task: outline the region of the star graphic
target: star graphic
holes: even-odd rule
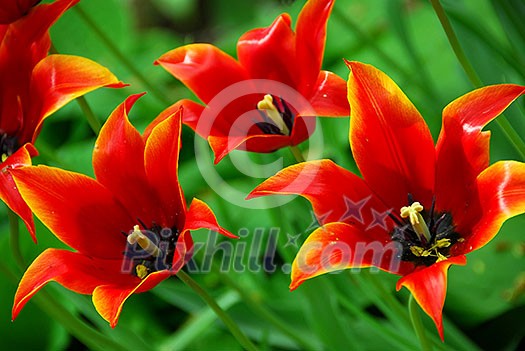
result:
[[[369,196],[357,202],[352,201],[351,199],[344,195],[344,200],[346,208],[346,212],[342,216],[341,221],[343,222],[353,218],[362,224],[363,224],[363,219],[361,211],[364,206],[369,200],[372,196]]]
[[[368,230],[378,226],[385,230],[388,230],[387,221],[386,223],[386,218],[388,218],[390,213],[391,213],[391,209],[387,210],[384,212],[379,212],[372,208],[372,210],[371,208],[373,218],[372,222],[366,229]]]
[[[295,235],[294,235],[287,233],[287,241],[284,247],[292,246],[296,248],[298,247],[298,245],[297,241],[301,235],[300,233]]]
[[[316,217],[315,213],[311,210],[310,209],[311,221],[308,226],[304,231],[305,233],[309,233],[316,229],[320,227],[322,225],[319,223],[324,223],[326,219],[329,215],[331,211],[318,217]]]

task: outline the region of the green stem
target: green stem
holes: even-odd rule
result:
[[[423,324],[421,318],[419,311],[419,307],[414,298],[412,294],[409,299],[408,305],[409,311],[410,316],[414,330],[419,340],[421,345],[421,349],[424,351],[428,351],[432,350],[429,340],[427,338]]]
[[[107,337],[91,327],[69,311],[61,304],[56,302],[53,296],[43,289],[33,299],[39,306],[43,310],[53,319],[57,321],[70,333],[83,343],[90,349],[103,350],[126,350],[126,348],[115,341]]]
[[[298,163],[305,162],[305,159],[301,151],[298,146],[289,146],[290,149],[294,157]]]
[[[10,244],[12,253],[16,264],[20,271],[24,271],[26,267],[25,261],[21,252],[19,238],[19,218],[12,210],[8,208],[7,211],[9,223],[10,235]]]
[[[256,351],[257,349],[253,343],[249,340],[239,328],[235,322],[227,315],[210,295],[195,281],[187,274],[181,270],[176,274],[178,278],[182,281],[203,299],[224,323],[243,348],[250,351]]]
[[[247,292],[236,282],[226,274],[220,274],[221,278],[241,296],[243,301],[258,315],[269,322],[284,334],[293,340],[304,350],[315,350],[312,346],[312,342],[302,337],[277,316],[261,306],[259,302],[255,301],[251,294]]]
[[[54,296],[50,294],[45,290],[41,290],[38,295],[33,297],[33,301],[47,314],[54,320],[61,324],[65,329],[89,348],[97,350],[114,350],[123,351],[127,349],[92,328],[87,324],[78,318],[60,304],[56,302]],[[4,263],[0,261],[0,272],[14,284],[18,284],[19,277],[10,270]]]
[[[84,96],[80,96],[75,99],[77,103],[81,109],[84,114],[89,125],[96,135],[98,135],[101,128],[101,123],[96,117],[86,100]],[[55,46],[51,43],[50,52],[53,54],[59,54],[59,53]]]
[[[88,26],[99,38],[106,46],[113,55],[145,86],[147,90],[151,92],[158,100],[164,104],[169,105],[172,103],[170,99],[161,92],[155,85],[151,84],[145,76],[134,65],[118,47],[114,45],[113,41],[107,36],[105,32],[101,30],[95,22],[82,8],[79,4],[74,7],[74,9],[82,19]]]
[[[436,14],[447,36],[449,42],[457,58],[465,72],[468,78],[475,87],[481,87],[483,84],[470,62],[466,56],[463,50],[448,18],[439,0],[430,0]]]
[[[393,314],[399,317],[402,321],[408,322],[408,318],[406,312],[399,301],[395,298],[393,294],[385,288],[383,283],[378,279],[379,277],[378,275],[372,272],[366,272],[365,277],[372,285],[380,298],[382,302],[384,302],[389,310],[393,312]]]
[[[415,348],[411,341],[404,337],[404,334],[399,333],[397,330],[393,330],[389,328],[383,323],[379,322],[376,318],[374,318],[357,306],[344,294],[335,289],[335,292],[342,306],[344,307],[358,318],[366,323],[373,329],[380,332],[377,334],[386,341],[391,343],[397,349],[405,349],[409,350]]]
[[[459,62],[473,86],[479,88],[483,86],[483,83],[477,74],[462,48],[449,20],[444,9],[439,0],[430,0],[436,14],[445,32],[449,42]],[[502,115],[500,115],[496,122],[503,132],[506,137],[519,154],[521,158],[525,160],[525,143],[506,118]]]
[[[76,98],[76,101],[85,116],[88,123],[96,135],[98,135],[101,129],[102,125],[93,112],[86,99],[82,96]]]

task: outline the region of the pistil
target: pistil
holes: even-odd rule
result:
[[[129,244],[133,245],[138,243],[140,247],[152,256],[157,257],[161,256],[161,251],[147,236],[143,234],[138,225],[135,225],[132,233],[127,236],[127,240]]]
[[[275,105],[273,101],[273,97],[269,94],[266,94],[262,100],[257,103],[257,109],[265,112],[267,117],[272,121],[282,134],[289,135],[290,131],[285,122],[279,110]]]
[[[409,220],[415,233],[416,233],[418,237],[421,242],[430,243],[431,239],[431,235],[427,225],[420,212],[423,211],[423,206],[418,202],[413,202],[410,206],[406,206],[401,208],[400,214],[402,218],[409,218]]]

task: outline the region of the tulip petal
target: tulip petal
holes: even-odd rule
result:
[[[128,298],[133,294],[147,291],[152,289],[161,282],[173,274],[166,270],[151,273],[138,284],[118,285],[114,284],[98,286],[93,292],[93,303],[97,311],[105,320],[109,322],[111,327],[114,328],[117,324],[123,305]]]
[[[350,129],[350,142],[355,160],[367,184],[385,203],[397,210],[407,204],[407,195],[412,194],[415,200],[427,207],[431,205],[433,195],[435,158],[433,141],[427,125],[415,107],[395,83],[385,74],[372,66],[356,62],[347,62],[351,70],[348,83],[348,97],[352,114]]]
[[[137,94],[129,97],[113,111],[101,130],[93,151],[93,165],[97,180],[114,194],[136,220],[140,220],[150,227],[154,221],[158,221],[158,214],[163,212],[157,196],[147,179],[144,163],[144,156],[145,144],[141,135],[129,121],[128,114],[133,105],[143,94]]]
[[[413,269],[412,265],[398,259],[402,249],[396,242],[375,241],[364,232],[355,226],[339,222],[333,222],[316,229],[306,240],[301,247],[292,265],[290,290],[294,290],[306,280],[323,274],[350,268],[365,268],[374,266],[391,273],[400,274],[404,271]]]
[[[66,10],[77,4],[81,0],[57,0],[48,4],[41,4],[31,9],[27,15],[22,17],[18,21],[11,23],[10,28],[17,37],[17,42],[24,45],[39,41],[43,36],[47,35],[47,31]],[[48,47],[46,51],[50,48]]]
[[[473,197],[475,191],[476,176],[489,165],[489,146],[490,132],[481,132],[482,128],[501,113],[516,99],[525,92],[525,87],[514,85],[494,85],[475,90],[453,101],[444,109],[442,129],[437,143],[436,150],[437,161],[436,166],[436,205],[438,209],[443,209],[451,211],[456,222],[466,222],[467,220],[463,218],[465,214],[479,213],[478,203],[469,203],[464,200]]]
[[[82,57],[66,55],[50,55],[38,63],[34,68],[31,79],[31,86],[32,106],[31,113],[23,121],[28,124],[24,127],[24,133],[35,133],[31,136],[34,142],[44,119],[72,100],[89,92],[104,86],[111,87],[121,87],[125,86],[106,68],[88,59]],[[26,138],[31,137],[27,134],[21,138]]]
[[[143,136],[145,140],[150,136],[151,132],[155,127],[166,119],[170,117],[177,112],[182,108],[183,112],[182,113],[183,123],[188,126],[196,132],[197,132],[197,126],[200,117],[204,110],[205,106],[188,99],[183,99],[178,101],[164,110],[147,126]],[[205,139],[208,137],[208,133],[207,135],[199,135]]]
[[[191,231],[201,229],[208,229],[219,233],[227,237],[232,238],[238,238],[237,236],[231,233],[223,228],[219,225],[215,216],[213,212],[206,203],[198,199],[194,198],[191,203],[188,211],[185,224],[184,231]]]
[[[51,248],[46,250],[35,259],[27,269],[21,280],[15,296],[12,314],[13,321],[27,302],[44,286],[53,280],[68,289],[81,294],[91,294],[97,286],[108,284],[130,284],[139,279],[137,277],[129,274],[122,274],[121,270],[122,260],[105,260],[97,259],[75,252]]]
[[[47,55],[50,45],[48,29],[68,8],[75,4],[80,0],[59,0],[49,4],[42,4],[33,8],[30,13],[19,20],[7,26],[0,26],[3,30],[0,47],[0,93],[0,125],[4,132],[18,136],[20,144],[32,141],[34,125],[27,126],[27,122],[21,120],[30,112],[25,110],[32,106],[32,97],[30,91],[30,80],[34,66]],[[25,135],[21,138],[21,134]]]
[[[27,14],[31,9],[34,6],[42,0],[12,0],[8,1],[2,1],[0,4],[0,24],[9,24],[17,20]]]
[[[505,221],[510,218],[520,214],[525,213],[525,164],[520,162],[512,161],[500,161],[490,166],[479,175],[477,179],[477,186],[479,193],[479,203],[481,204],[482,212],[481,218],[477,220],[462,246],[457,247],[458,252],[466,253],[481,248],[494,238]]]
[[[317,80],[322,63],[325,46],[327,22],[334,4],[335,0],[321,0],[317,1],[307,1],[300,13],[297,21],[296,32],[296,46],[298,62],[297,62],[300,67],[301,85],[302,87],[301,92],[307,92],[312,91]]]
[[[387,234],[392,227],[392,222],[388,215],[391,209],[387,208],[376,198],[363,180],[330,160],[320,160],[301,163],[287,167],[265,181],[254,189],[247,198],[276,194],[286,195],[293,194],[301,195],[311,202],[316,217],[320,224],[326,224],[332,222],[343,222],[351,224],[364,231],[372,238],[379,240],[389,240],[390,238]],[[337,186],[337,191],[332,190]]]
[[[397,282],[396,289],[399,290],[404,286],[411,292],[415,299],[424,311],[431,317],[435,324],[442,340],[444,339],[443,333],[442,312],[445,300],[447,287],[447,275],[449,267],[453,264],[458,265],[466,265],[466,256],[460,255],[434,264],[430,266],[413,272],[403,277]]]
[[[269,27],[254,29],[244,34],[239,40],[237,44],[237,53],[239,61],[243,67],[245,67],[251,78],[269,79],[284,83],[291,87],[300,87],[300,78],[296,57],[295,44],[295,35],[290,27],[291,23],[291,17],[287,14],[282,14]]]
[[[105,187],[91,178],[80,174],[66,171],[56,168],[41,165],[14,169],[10,171],[17,185],[21,195],[33,212],[62,242],[86,255],[101,258],[122,258],[122,252],[126,247],[126,241],[122,233],[131,230],[136,223],[125,211],[122,206]]]
[[[154,127],[147,139],[144,157],[145,163],[146,174],[150,184],[156,190],[161,208],[162,209],[158,211],[166,216],[164,224],[171,227],[175,225],[180,230],[183,226],[185,221],[186,205],[183,192],[180,186],[178,175],[178,168],[179,154],[181,146],[181,129],[182,109],[173,112],[172,115]]]
[[[37,152],[32,144],[26,144],[12,155],[7,158],[5,162],[1,163],[2,170],[0,172],[0,199],[14,212],[22,219],[28,230],[34,242],[36,243],[36,236],[33,215],[30,209],[22,198],[10,173],[10,169],[31,165],[31,157],[36,156]]]
[[[333,73],[328,71],[321,71],[314,88],[314,94],[310,99],[310,103],[318,116],[350,116],[350,109],[347,97],[347,84],[345,80]]]
[[[214,163],[217,164],[232,151],[236,149],[262,153],[267,153],[272,152],[280,148],[291,144],[289,136],[274,134],[261,134],[257,135],[246,136],[238,135],[232,135],[226,136],[212,135],[208,137],[209,144],[215,156]]]
[[[186,220],[185,225],[179,236],[174,254],[172,270],[177,271],[192,257],[193,240],[191,236],[191,231],[202,229],[212,230],[230,238],[239,238],[221,227],[218,223],[214,214],[207,204],[198,199],[194,198],[186,215]]]
[[[160,65],[175,77],[181,81],[201,99],[206,104],[225,88],[232,84],[249,78],[248,77],[246,71],[236,60],[213,45],[207,44],[190,44],[170,51],[161,56],[155,63]]]

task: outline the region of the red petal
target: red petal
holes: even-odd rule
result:
[[[183,231],[191,231],[201,229],[208,229],[219,233],[227,237],[232,238],[239,238],[233,234],[221,227],[218,223],[213,211],[209,208],[207,204],[202,201],[198,199],[194,198],[191,203],[189,209],[187,213],[185,225]]]
[[[105,320],[109,322],[111,327],[114,328],[118,321],[124,302],[134,293],[144,292],[150,290],[173,274],[168,271],[164,270],[151,273],[138,284],[118,285],[115,284],[99,286],[93,291],[93,303],[97,311]]]
[[[181,146],[181,128],[182,110],[178,109],[168,118],[156,125],[147,139],[144,159],[145,161],[146,174],[151,186],[155,189],[159,199],[160,208],[158,213],[163,215],[164,225],[170,227],[176,225],[179,230],[183,227],[185,218],[186,206],[184,196],[178,178],[178,166],[179,154]]]
[[[32,71],[36,64],[47,55],[50,45],[48,29],[67,9],[80,0],[59,0],[49,4],[45,4],[34,7],[27,16],[7,26],[0,26],[2,34],[0,49],[0,91],[0,126],[4,132],[17,135],[21,144],[31,141],[33,129],[30,133],[25,133],[23,138],[20,137],[20,128],[34,128],[35,126],[26,127],[23,119],[30,112],[26,109],[31,107],[30,81]]]
[[[347,62],[351,70],[348,83],[348,97],[352,114],[350,129],[350,142],[355,160],[365,180],[373,191],[387,204],[397,210],[406,205],[409,193],[425,207],[430,207],[433,195],[435,158],[432,138],[425,122],[415,107],[394,82],[385,74],[372,66],[356,62]]]
[[[437,143],[436,188],[436,205],[438,209],[451,211],[456,222],[464,222],[464,214],[477,211],[476,204],[467,202],[475,188],[476,176],[489,165],[489,146],[490,132],[481,132],[482,128],[495,118],[513,102],[516,98],[525,93],[525,87],[514,85],[494,85],[475,90],[455,100],[444,109],[442,130]]]
[[[363,180],[352,173],[338,166],[330,160],[320,160],[301,163],[286,168],[262,183],[251,192],[247,199],[259,196],[277,194],[285,195],[290,194],[298,194],[309,200],[312,204],[314,213],[321,224],[333,222],[344,222],[354,225],[369,235],[381,240],[390,240],[387,232],[391,225],[391,221],[388,217],[389,210],[376,198]],[[381,214],[384,221],[377,221]]]
[[[84,175],[46,166],[34,166],[14,169],[10,171],[16,183],[23,198],[36,216],[64,243],[86,255],[101,258],[121,258],[127,242],[121,232],[128,232],[137,223],[129,217],[120,204],[106,188],[94,180]]]
[[[122,260],[105,260],[95,259],[76,252],[56,249],[46,249],[43,253],[38,256],[28,268],[21,280],[15,296],[12,314],[13,321],[27,302],[44,286],[51,281],[55,281],[68,289],[81,294],[91,294],[96,287],[100,285],[111,284],[130,284],[139,279],[131,274],[121,274]]]
[[[314,88],[314,94],[310,99],[310,103],[318,116],[350,116],[350,109],[347,97],[347,85],[346,81],[330,71],[321,71]]]
[[[198,199],[194,198],[186,215],[186,221],[183,229],[180,233],[175,250],[173,262],[172,270],[176,272],[192,257],[193,242],[190,231],[201,229],[208,229],[219,233],[230,238],[239,238],[223,228],[219,225],[213,212],[205,203]]]
[[[374,266],[386,271],[398,274],[409,269],[413,269],[412,265],[397,259],[401,248],[394,242],[373,241],[365,232],[353,226],[345,223],[333,222],[317,229],[308,237],[299,250],[292,266],[290,290],[294,290],[304,281],[319,275],[350,268],[364,268]]]
[[[271,26],[252,30],[244,34],[239,40],[237,44],[237,52],[240,64],[246,68],[251,78],[269,79],[285,83],[291,87],[297,87],[300,89],[300,77],[296,58],[295,35],[290,26],[291,20],[289,14],[283,14],[276,19]]]
[[[88,59],[81,57],[65,55],[50,55],[38,63],[34,68],[31,79],[32,112],[25,118],[24,135],[22,138],[28,138],[32,132],[33,143],[41,126],[42,121],[51,114],[72,100],[89,92],[104,86],[119,87],[125,86],[106,68]]]
[[[176,78],[180,80],[202,100],[206,104],[225,88],[232,84],[243,80],[248,79],[247,73],[241,65],[233,58],[214,46],[209,44],[191,44],[173,50],[166,53],[156,60],[154,64],[159,64]]]
[[[323,58],[326,38],[326,32],[327,22],[334,4],[334,0],[321,0],[319,1],[307,1],[298,17],[296,31],[296,45],[298,65],[300,65],[301,79],[301,92],[308,92],[312,90],[317,79],[320,71]]]
[[[214,164],[217,164],[227,155],[232,151],[237,149],[262,153],[269,153],[286,146],[291,145],[291,140],[289,136],[273,134],[259,134],[261,135],[241,136],[232,135],[228,136],[219,136],[213,135],[208,137],[208,141],[215,156]]]
[[[424,311],[431,317],[435,324],[442,340],[443,340],[442,310],[444,305],[447,287],[447,275],[449,267],[453,264],[462,265],[466,265],[466,256],[460,255],[434,264],[430,266],[413,272],[403,277],[397,282],[396,289],[399,290],[404,286],[411,292],[415,299]]]
[[[34,5],[35,5],[42,0],[10,0],[6,1],[2,1],[0,4],[0,24],[8,24],[17,20],[27,14]]]
[[[205,107],[204,106],[193,101],[188,99],[183,99],[178,101],[164,110],[147,126],[143,136],[144,139],[147,139],[151,133],[154,127],[177,112],[182,108],[183,112],[183,123],[187,125],[195,131],[197,132],[197,124],[202,113]],[[209,136],[207,135],[201,135],[201,137],[206,138]]]
[[[131,125],[128,119],[128,114],[133,105],[142,94],[137,94],[129,97],[113,111],[101,130],[93,151],[93,165],[97,180],[112,192],[125,207],[135,220],[139,219],[150,227],[155,220],[158,225],[162,208],[156,193],[150,185],[145,170],[145,147],[143,139],[139,132]]]
[[[501,161],[492,165],[480,174],[477,179],[477,185],[480,198],[472,201],[478,201],[481,205],[482,215],[473,226],[471,230],[469,236],[465,237],[466,241],[460,246],[458,244],[453,247],[459,252],[466,253],[480,248],[487,244],[498,232],[505,221],[514,216],[525,213],[525,164],[520,162],[512,161]]]
[[[20,167],[31,165],[31,157],[37,155],[36,149],[30,144],[26,144],[12,155],[7,158],[5,162],[1,163],[0,180],[0,199],[15,213],[22,219],[28,230],[34,242],[36,243],[36,236],[33,215],[30,209],[22,198],[10,173],[10,169]]]

